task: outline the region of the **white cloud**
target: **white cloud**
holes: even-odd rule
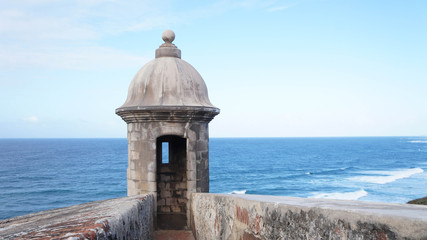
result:
[[[0,11],[0,33],[7,39],[15,41],[22,41],[27,43],[39,43],[39,41],[65,40],[69,41],[87,39],[94,39],[98,37],[98,33],[90,28],[90,27],[83,24],[78,24],[72,18],[33,14],[23,9],[19,9],[17,10],[4,10]]]
[[[29,69],[34,68],[55,69],[90,70],[139,66],[148,59],[131,54],[107,43],[102,45],[102,39],[128,31],[141,31],[168,24],[165,17],[166,14],[161,14],[161,5],[166,1],[126,1],[126,5],[123,1],[102,1],[98,0],[86,1],[56,1],[50,0],[28,1],[9,1],[0,7],[0,58],[0,69],[6,71],[15,69]]]
[[[131,31],[133,26],[143,23],[145,29],[149,29],[172,23],[176,21],[170,7],[170,1],[165,0],[151,1],[101,1],[97,0],[89,1],[69,0],[71,1],[13,1],[0,7],[0,33],[4,34],[9,37],[15,38],[50,39],[60,39],[73,40],[98,38],[110,34],[117,34],[122,32]]]
[[[0,6],[0,65],[0,70],[37,68],[48,69],[94,70],[102,68],[118,68],[134,66],[139,66],[149,59],[136,56],[107,43],[110,36],[117,36],[126,32],[137,32],[149,30],[155,28],[167,28],[220,14],[235,9],[243,8],[278,9],[283,7],[270,8],[276,1],[243,0],[239,1],[231,1],[225,0],[205,2],[196,2],[187,5],[180,2],[169,0],[131,0],[127,1],[83,0],[58,1],[53,0],[24,0],[20,1],[9,1]],[[103,40],[108,40],[102,45]]]
[[[18,46],[7,47],[0,44],[0,69],[8,70],[13,69],[43,68],[56,69],[79,70],[100,70],[108,68],[122,68],[127,67],[140,66],[149,60],[148,58],[132,55],[120,50],[107,47],[94,46],[76,47],[48,46],[40,46],[37,48],[28,49],[23,49]]]
[[[23,119],[25,122],[33,123],[38,122],[40,121],[38,117],[34,115]]]

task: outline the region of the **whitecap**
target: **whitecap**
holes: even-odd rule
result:
[[[410,143],[427,143],[427,140],[410,140],[412,141],[407,141]]]
[[[360,189],[360,190],[352,192],[343,192],[325,193],[321,193],[310,196],[313,198],[331,199],[350,200],[356,200],[360,198],[368,195],[368,191],[367,193],[364,189]]]
[[[307,172],[304,174],[308,175],[311,175],[311,172]]]
[[[248,190],[235,190],[231,192],[229,193],[231,194],[246,194],[246,191]]]
[[[420,168],[409,168],[411,169],[407,169],[392,171],[367,171],[363,173],[365,174],[369,174],[373,176],[361,176],[349,178],[349,180],[362,182],[366,182],[380,184],[384,184],[388,183],[393,182],[399,179],[407,178],[415,174],[421,173],[425,171],[424,170]]]

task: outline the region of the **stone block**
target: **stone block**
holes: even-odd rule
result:
[[[165,199],[161,199],[157,201],[157,205],[159,206],[163,206],[167,204],[166,203]]]
[[[141,161],[141,168],[146,169],[147,172],[156,172],[156,162],[153,160],[149,160],[151,161]]]
[[[157,188],[157,186],[156,182],[150,182],[144,181],[140,183],[140,189],[144,191],[152,192],[156,192]]]
[[[155,182],[156,180],[156,174],[152,172],[148,172],[143,169],[139,168],[141,169],[131,170],[129,172],[129,176],[128,178],[137,180],[142,181]]]
[[[128,157],[130,152],[131,151],[135,150],[135,144],[133,143],[136,143],[128,140]],[[127,138],[130,139],[130,137]]]
[[[133,160],[129,160],[128,163],[129,161],[128,167],[129,169],[134,170],[136,169],[135,164]]]
[[[194,140],[198,139],[197,138],[195,131],[191,129],[191,126],[190,129],[186,129],[186,132],[185,133],[188,139]]]
[[[160,181],[165,182],[166,182],[170,181],[170,176],[166,175],[160,175]]]
[[[131,179],[133,180],[134,179],[133,174],[130,173],[135,171],[133,170],[132,170],[128,168],[127,169],[127,176],[128,182],[130,178]]]
[[[209,151],[205,151],[201,152],[201,159],[202,159],[207,163],[208,163],[209,157]]]
[[[139,160],[140,156],[140,152],[136,151],[130,151],[129,156],[128,155],[129,160]]]
[[[197,134],[200,132],[200,125],[197,123],[193,123],[192,125],[191,123],[190,129],[191,131]]]
[[[187,186],[186,182],[181,182],[177,184],[176,189],[186,189],[187,187]]]
[[[130,134],[130,140],[133,141],[138,141],[142,139],[141,136],[140,132],[135,131],[131,131]]]
[[[147,181],[154,182],[156,182],[156,173],[154,172],[149,172],[145,175],[147,176]]]
[[[167,213],[171,212],[171,207],[169,206],[160,206],[162,207],[158,207],[160,208],[160,212]]]
[[[181,212],[181,208],[179,206],[173,205],[171,207],[172,212],[178,213]]]
[[[196,189],[196,183],[197,185],[196,181],[188,181],[187,184],[188,189],[186,190],[191,191]]]
[[[171,192],[169,191],[160,191],[160,197],[163,198],[168,198],[172,197]]]
[[[195,168],[195,164],[197,159],[196,152],[194,151],[187,151],[187,169],[195,170],[192,168]]]
[[[127,185],[127,195],[129,196],[138,195],[139,191],[139,189],[137,187],[137,182],[133,180],[129,180],[128,178]]]
[[[196,151],[206,151],[210,150],[208,148],[208,141],[206,140],[200,140],[198,141],[197,142],[196,147]]]
[[[185,128],[185,124],[180,123],[176,123],[162,122],[162,126],[160,128],[160,132],[159,136],[164,135],[174,135],[182,137],[185,137],[185,132],[184,134]]]
[[[187,172],[187,181],[195,181],[197,179],[196,176],[196,171],[190,171],[192,170],[188,171]]]
[[[188,138],[187,143],[188,141],[187,147],[187,151],[194,152],[197,150],[197,141],[193,140],[195,139]]]
[[[157,137],[161,136],[161,129],[157,126],[155,127],[147,127],[148,131],[148,138],[151,139],[157,139]]]

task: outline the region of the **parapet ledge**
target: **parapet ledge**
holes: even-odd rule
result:
[[[248,195],[247,195],[222,194],[225,196],[233,196],[244,199],[269,203],[281,204],[289,206],[293,206],[303,208],[316,208],[328,210],[337,210],[352,213],[357,213],[363,215],[371,215],[379,217],[405,218],[409,220],[418,220],[427,222],[427,206],[414,205],[410,204],[389,203],[373,202],[349,200],[326,199],[312,198],[285,197],[279,196]]]
[[[379,203],[359,201],[339,200],[253,195],[217,194],[193,193],[191,205],[197,239],[251,239],[427,239],[427,206],[389,203]]]
[[[153,230],[153,205],[154,197],[151,195],[140,195],[138,196],[127,197],[93,202],[40,212],[8,219],[0,220],[0,235],[2,239],[71,239],[75,240],[80,239],[146,239],[152,236]]]

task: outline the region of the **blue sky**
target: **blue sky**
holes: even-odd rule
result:
[[[175,44],[182,50],[182,57],[199,71],[208,86],[211,102],[222,111],[210,124],[210,137],[295,137],[320,136],[426,136],[427,130],[427,2],[423,1],[313,0],[289,1],[261,1],[253,0],[231,1],[124,1],[72,0],[66,1],[45,0],[2,1],[0,5],[0,138],[32,137],[126,137],[126,125],[113,111],[125,102],[128,85],[138,69],[153,58],[155,49],[162,43],[161,34],[167,28],[176,32]]]

